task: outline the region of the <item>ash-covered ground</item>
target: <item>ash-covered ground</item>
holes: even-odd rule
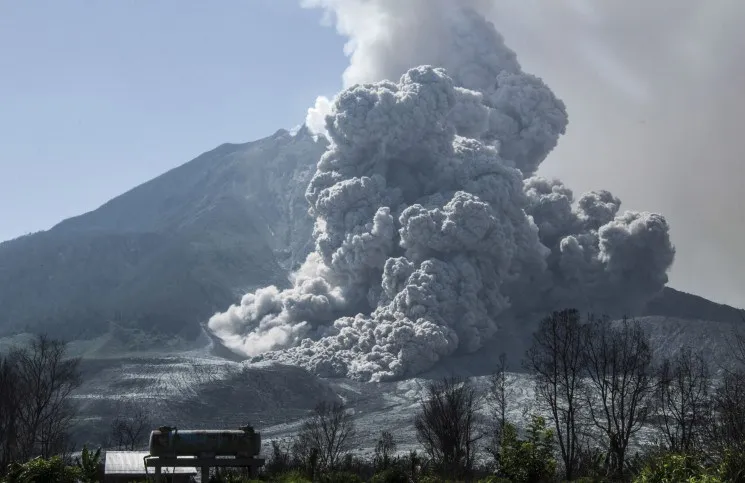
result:
[[[145,408],[153,426],[172,425],[183,428],[222,428],[239,427],[248,422],[254,424],[262,433],[267,445],[271,439],[283,439],[295,436],[304,419],[320,400],[343,400],[354,414],[357,426],[356,451],[370,452],[381,430],[391,430],[396,436],[400,451],[417,447],[413,424],[423,386],[432,379],[455,374],[470,377],[478,387],[485,390],[500,353],[507,347],[491,346],[471,354],[450,357],[415,378],[392,382],[365,382],[347,378],[320,378],[301,368],[268,362],[256,363],[232,361],[214,354],[219,348],[209,344],[199,349],[161,354],[156,351],[106,357],[101,353],[86,353],[82,363],[84,384],[74,396],[81,405],[81,414],[76,430],[76,440],[81,443],[100,444],[106,437],[120,402],[128,401]],[[705,350],[715,368],[726,364],[733,330],[738,324],[665,317],[641,317],[640,321],[649,333],[657,360],[672,355],[688,343]],[[510,419],[519,424],[524,421],[524,415],[536,410],[530,378],[520,368],[520,352],[514,349],[510,357]]]

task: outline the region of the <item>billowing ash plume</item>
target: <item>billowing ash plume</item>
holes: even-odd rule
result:
[[[416,0],[340,1],[313,1],[337,14],[338,28],[355,42],[351,65],[345,76],[355,79],[404,71],[397,82],[352,83],[328,105],[323,132],[331,143],[305,193],[315,222],[315,248],[285,291],[271,286],[244,296],[242,302],[211,318],[209,328],[235,352],[301,365],[321,375],[380,380],[414,375],[454,352],[473,352],[498,335],[501,327],[536,313],[565,306],[626,311],[642,305],[664,286],[674,255],[665,218],[656,214],[619,211],[621,201],[606,191],[591,192],[575,200],[571,191],[560,183],[533,175],[567,128],[566,108],[540,79],[524,72],[491,23],[477,12],[481,2]],[[364,31],[354,30],[355,8],[364,11]]]

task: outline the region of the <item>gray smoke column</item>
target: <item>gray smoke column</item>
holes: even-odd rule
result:
[[[619,212],[620,201],[606,191],[589,192],[575,201],[572,192],[558,181],[533,176],[568,125],[565,106],[539,78],[523,72],[515,56],[491,24],[479,13],[485,2],[445,1],[354,1],[310,1],[334,14],[338,29],[352,39],[351,65],[345,76],[350,85],[325,107],[323,133],[330,143],[305,194],[315,221],[315,249],[294,277],[291,289],[264,288],[243,297],[242,302],[211,318],[209,328],[237,353],[304,366],[322,376],[347,376],[365,380],[382,380],[415,375],[449,354],[479,350],[505,326],[542,311],[567,306],[615,311],[635,309],[661,290],[674,257],[665,219],[655,213]],[[383,76],[396,79],[357,83]]]

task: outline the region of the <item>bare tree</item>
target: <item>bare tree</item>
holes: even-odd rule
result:
[[[12,381],[16,401],[9,403],[14,406],[12,434],[6,434],[4,445],[7,449],[12,439],[14,458],[27,459],[33,456],[49,457],[64,452],[68,449],[68,434],[76,409],[71,402],[71,394],[80,384],[79,359],[66,357],[64,342],[41,335],[34,338],[28,346],[15,350],[10,358],[5,359],[5,382]]]
[[[272,440],[271,443],[272,448],[271,455],[264,468],[268,474],[276,474],[288,471],[293,466],[292,441],[284,440]]]
[[[658,411],[658,427],[666,441],[671,451],[689,453],[694,451],[701,440],[709,412],[711,378],[708,363],[701,352],[695,352],[689,347],[685,347],[671,360],[665,360],[658,369],[656,399]]]
[[[542,320],[533,336],[533,342],[526,354],[525,366],[534,376],[536,396],[540,404],[549,411],[554,424],[555,435],[564,465],[567,479],[571,480],[575,473],[580,447],[580,413],[583,409],[584,398],[582,392],[584,364],[584,347],[586,340],[583,334],[584,329],[578,310],[569,309],[561,311],[556,311]]]
[[[735,450],[739,452],[745,452],[745,370],[725,371],[712,397],[711,404],[711,414],[708,428],[706,444],[708,450],[721,454],[726,450]]]
[[[585,401],[588,407],[590,420],[603,434],[608,451],[608,465],[615,476],[622,476],[628,448],[631,437],[641,429],[647,421],[652,408],[654,388],[651,363],[652,357],[648,338],[638,321],[633,321],[626,318],[615,328],[607,318],[595,319],[591,317],[587,325],[585,347],[585,365],[587,370],[588,382]]]
[[[480,399],[475,388],[467,379],[455,377],[447,377],[441,380],[430,382],[426,387],[420,405],[420,410],[414,421],[418,440],[435,464],[439,466],[444,475],[455,479],[468,476],[473,468],[476,451],[476,443],[482,437],[477,432],[477,415]]]
[[[503,430],[507,420],[506,416],[508,405],[508,384],[509,380],[507,375],[508,365],[505,353],[501,353],[499,359],[495,372],[489,377],[489,391],[487,395],[488,400],[494,404],[494,415],[500,432]]]
[[[116,415],[111,424],[111,443],[117,448],[132,451],[136,449],[144,442],[152,427],[152,423],[147,413],[141,405],[131,402],[121,402],[117,409]]]
[[[355,426],[352,416],[342,403],[321,401],[315,408],[313,416],[303,424],[300,437],[303,442],[311,449],[316,449],[320,465],[324,468],[333,470],[337,468],[343,457],[350,450],[355,431]]]
[[[387,431],[383,431],[376,444],[374,459],[374,464],[377,469],[385,470],[390,466],[392,458],[395,453],[397,445],[391,432]]]
[[[507,418],[508,401],[510,396],[510,392],[508,388],[510,378],[507,373],[509,367],[505,353],[501,353],[495,371],[489,378],[489,386],[486,396],[487,401],[492,404],[492,421],[489,428],[491,433],[485,449],[494,459],[497,464],[499,463],[499,458],[501,442]]]
[[[15,366],[19,351],[11,351],[7,356],[0,356],[0,475],[10,463],[16,460],[19,450],[17,442],[18,432],[17,418],[21,401],[18,378]]]

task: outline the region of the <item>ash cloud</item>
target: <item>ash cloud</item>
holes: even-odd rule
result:
[[[568,305],[612,311],[637,308],[662,289],[674,257],[665,218],[658,214],[620,211],[620,201],[607,191],[590,192],[575,200],[572,191],[560,182],[533,175],[564,133],[568,122],[565,106],[539,78],[522,71],[515,55],[484,16],[487,1],[315,0],[306,5],[325,8],[341,33],[349,36],[350,67],[345,73],[346,88],[332,101],[321,100],[308,113],[316,132],[327,137],[330,143],[305,194],[315,223],[315,249],[295,275],[291,289],[264,288],[243,297],[242,302],[211,318],[209,328],[231,349],[243,355],[301,365],[322,376],[346,376],[364,380],[386,380],[418,374],[448,355],[479,350],[505,327],[521,323],[535,313]]]

